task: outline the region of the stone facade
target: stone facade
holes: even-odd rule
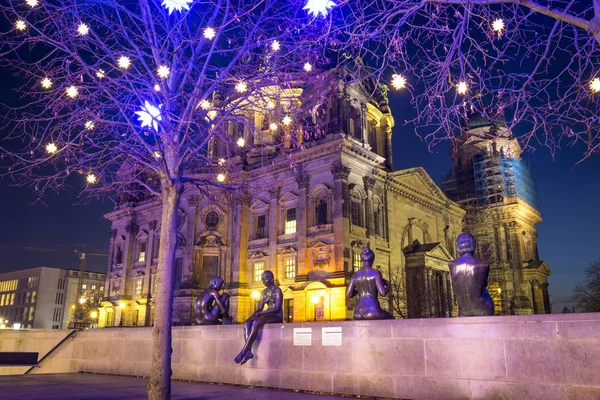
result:
[[[478,239],[478,257],[490,263],[491,268],[488,289],[494,300],[497,314],[542,314],[551,312],[548,294],[548,278],[551,273],[546,263],[539,258],[536,225],[543,220],[537,206],[536,188],[528,169],[521,160],[522,150],[516,138],[512,136],[504,122],[492,123],[477,113],[470,118],[452,154],[453,168],[446,181],[445,190],[450,197],[460,203],[467,211],[464,228]]]
[[[179,243],[176,254],[174,324],[189,324],[194,321],[193,304],[196,296],[214,274],[222,276],[230,293],[232,314],[240,322],[255,308],[254,292],[262,290],[259,273],[267,269],[273,271],[284,293],[284,315],[286,321],[341,320],[351,317],[352,307],[344,298],[347,282],[354,269],[360,267],[360,251],[368,244],[376,254],[375,265],[387,277],[396,280],[394,297],[399,305],[395,313],[412,316],[447,316],[452,314],[453,304],[446,261],[453,257],[454,241],[461,230],[464,211],[446,196],[422,168],[391,171],[391,139],[394,122],[385,97],[374,98],[361,86],[338,81],[333,87],[331,97],[324,101],[318,123],[327,128],[317,134],[305,132],[296,148],[285,145],[286,151],[269,153],[268,144],[277,138],[266,131],[258,135],[239,132],[251,145],[239,156],[235,182],[244,182],[243,196],[212,188],[209,196],[192,189],[185,192],[181,202],[178,225]],[[144,326],[152,324],[152,297],[160,224],[160,205],[155,201],[125,202],[106,216],[112,223],[105,303],[99,317],[99,326],[124,325]],[[256,126],[265,126],[266,116],[256,113],[246,116]],[[218,157],[224,153],[214,141],[209,147],[209,156]],[[205,174],[210,177],[219,171],[219,166]],[[405,270],[410,271],[410,283],[406,277]]]

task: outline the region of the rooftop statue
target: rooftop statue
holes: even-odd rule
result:
[[[490,295],[486,289],[489,272],[489,264],[479,260],[473,256],[477,244],[475,239],[471,234],[463,233],[457,239],[456,251],[461,257],[449,262],[449,267],[452,279],[452,288],[459,307],[459,316],[491,316],[494,312],[494,304]]]
[[[389,282],[383,279],[379,271],[372,268],[375,256],[373,252],[370,248],[366,247],[361,251],[361,260],[363,263],[363,267],[354,273],[351,278],[346,294],[347,300],[358,295],[358,299],[354,308],[354,320],[395,319],[388,311],[382,309],[378,300],[378,294],[382,296],[387,296],[391,286]]]
[[[269,270],[262,272],[262,282],[266,287],[263,291],[257,310],[248,318],[244,324],[244,329],[245,343],[243,348],[235,359],[235,363],[242,364],[253,358],[253,354],[251,348],[258,335],[258,331],[267,323],[283,323],[283,314],[282,307],[283,297],[281,289],[275,283],[274,274]],[[267,305],[267,309],[263,311],[264,305]]]
[[[198,325],[207,325],[230,324],[234,323],[233,319],[229,316],[229,294],[225,292],[221,294],[219,293],[223,288],[224,281],[221,277],[217,276],[210,279],[209,288],[202,291],[195,302],[195,308],[197,321]]]

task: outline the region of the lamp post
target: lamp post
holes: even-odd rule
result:
[[[97,323],[97,319],[98,315],[97,311],[92,311],[90,314],[90,316],[92,320],[92,324]]]
[[[261,296],[261,294],[259,291],[255,290],[254,289],[251,293],[251,297],[253,300],[253,307],[254,311],[258,311],[256,310],[258,302]]]
[[[120,322],[119,326],[122,327],[123,325],[123,313],[126,306],[126,304],[125,303],[121,301],[119,304],[119,307],[121,311],[120,314]]]
[[[317,304],[319,301],[319,296],[315,295],[313,295],[311,299],[311,300],[313,304],[313,310],[314,322],[316,322],[317,318],[316,312]]]

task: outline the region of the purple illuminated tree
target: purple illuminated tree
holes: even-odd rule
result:
[[[174,258],[177,242],[176,223],[179,199],[186,188],[192,186],[208,192],[213,188],[233,190],[244,185],[236,176],[243,165],[243,149],[253,144],[264,129],[247,118],[249,111],[259,110],[269,117],[268,131],[278,134],[282,140],[269,150],[284,152],[291,146],[297,145],[303,111],[314,106],[308,98],[298,100],[298,89],[310,85],[312,80],[324,82],[323,69],[335,68],[336,61],[326,56],[331,47],[331,2],[281,0],[277,1],[183,0],[96,1],[76,0],[11,0],[0,5],[3,30],[1,34],[0,58],[19,79],[18,97],[4,105],[3,139],[0,143],[2,175],[13,184],[31,186],[40,197],[49,190],[60,190],[74,184],[80,186],[82,196],[152,196],[162,204],[162,213],[155,307],[151,377],[148,389],[150,399],[170,398],[172,289]]]
[[[572,144],[581,140],[586,146],[585,157],[600,151],[600,51],[600,1],[571,1],[549,0],[541,3],[529,0],[434,0],[430,1],[374,0],[364,4],[360,2],[349,2],[343,6],[352,26],[347,45],[360,54],[374,67],[370,72],[396,89],[409,91],[414,117],[406,122],[415,123],[418,132],[430,146],[445,140],[454,140],[469,112],[479,112],[493,120],[506,118],[511,132],[525,146],[546,146],[553,152],[565,143]]]

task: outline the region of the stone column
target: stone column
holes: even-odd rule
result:
[[[268,227],[268,241],[269,247],[268,264],[269,268],[272,268],[277,271],[280,268],[276,268],[278,259],[277,254],[278,221],[278,214],[279,207],[278,203],[279,195],[279,187],[269,189],[270,197],[270,202],[267,229]],[[278,279],[282,279],[282,277],[278,275]]]
[[[115,264],[114,260],[115,256],[114,251],[114,244],[118,231],[117,229],[111,229],[109,233],[109,244],[107,274],[106,274],[103,297],[107,298],[110,297],[110,292],[111,288],[110,286],[111,278],[111,274],[112,268]]]
[[[131,296],[133,293],[133,282],[132,271],[134,259],[136,236],[139,230],[139,226],[136,224],[135,220],[131,220],[126,227],[126,237],[123,252],[123,273],[120,292],[121,295]]]
[[[543,293],[539,283],[536,279],[532,283],[532,291],[534,310],[534,314],[544,314],[545,312]]]
[[[310,266],[306,265],[307,255],[306,235],[307,233],[307,220],[306,216],[307,210],[306,204],[307,196],[307,191],[310,179],[308,173],[301,167],[296,178],[298,186],[298,203],[296,207],[296,225],[297,243],[298,247],[297,252],[297,270],[299,275],[305,275],[310,271]]]
[[[453,308],[454,310],[453,303],[453,295],[451,281],[450,272],[446,270],[445,274],[445,278],[447,291],[446,293],[447,299],[448,312],[448,316],[451,317],[453,316]]]
[[[549,298],[548,289],[549,283],[545,283],[540,285],[542,291],[544,307],[544,313],[549,314],[551,313],[551,307]]]
[[[333,166],[332,173],[334,181],[332,215],[334,238],[334,255],[335,271],[344,271],[344,233],[348,231],[347,210],[347,204],[345,204],[346,197],[343,190],[347,190],[348,180],[350,172],[350,168],[346,167],[340,163]]]
[[[427,304],[427,310],[428,314],[427,317],[432,317],[433,315],[432,304],[433,300],[432,285],[432,272],[430,268],[425,267],[425,275],[427,292],[426,296]]]
[[[362,142],[364,147],[370,147],[368,141],[368,136],[367,115],[367,106],[364,102],[360,104],[361,112],[361,124],[360,129]]]
[[[441,316],[448,317],[449,317],[448,298],[448,293],[449,289],[447,285],[448,283],[446,277],[446,272],[445,271],[441,272],[440,271],[441,277],[440,276],[441,281],[441,287],[442,293],[440,297],[441,297]]]

